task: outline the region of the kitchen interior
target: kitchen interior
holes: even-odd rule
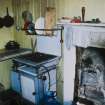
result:
[[[104,15],[105,7],[105,0],[0,0],[0,55],[0,105],[104,105],[105,103],[105,41],[105,13]]]

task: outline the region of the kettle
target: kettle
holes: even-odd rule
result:
[[[5,48],[5,49],[10,50],[15,50],[20,48],[19,42],[18,44],[16,41],[10,41],[6,43]]]

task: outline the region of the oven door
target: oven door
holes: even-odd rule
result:
[[[21,80],[22,94],[23,97],[28,100],[34,103],[35,103],[35,95],[34,97],[33,92],[35,92],[34,80],[30,78],[26,77],[28,76],[22,75],[20,76]]]

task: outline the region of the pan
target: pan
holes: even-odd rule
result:
[[[14,24],[14,20],[13,17],[9,16],[8,7],[7,8],[7,15],[4,17],[3,22],[5,27],[10,27]]]
[[[0,17],[0,28],[4,27],[3,26],[3,19],[4,18]]]

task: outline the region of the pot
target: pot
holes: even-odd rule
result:
[[[20,44],[15,41],[10,41],[6,43],[5,48],[7,50],[15,50],[20,48]]]
[[[7,15],[4,17],[3,22],[5,27],[9,27],[13,25],[14,24],[14,20],[13,17],[9,16],[8,7],[7,9]]]

